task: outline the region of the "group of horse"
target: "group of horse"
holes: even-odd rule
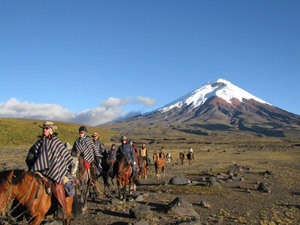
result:
[[[88,197],[95,199],[99,194],[97,183],[96,165],[91,165],[91,168],[88,170],[85,165],[82,157],[80,155],[75,157],[75,164],[72,168],[71,172],[75,182],[76,192],[74,196],[70,197],[66,197],[68,212],[64,212],[55,198],[47,192],[47,188],[45,182],[38,176],[34,173],[30,173],[23,170],[12,170],[0,172],[0,214],[3,215],[0,219],[0,224],[5,224],[1,221],[7,221],[11,223],[24,220],[24,216],[27,224],[36,225],[41,224],[45,219],[46,215],[53,214],[61,219],[64,224],[70,224],[72,212],[75,216],[85,211]],[[108,190],[111,191],[111,184],[114,184],[114,178],[117,177],[117,186],[120,200],[125,197],[127,186],[130,195],[135,189],[134,179],[147,179],[148,175],[149,166],[146,161],[142,156],[135,154],[135,158],[137,166],[137,173],[134,173],[131,163],[127,161],[124,155],[118,156],[116,160],[109,159],[108,154],[104,152],[101,164],[104,172],[102,176],[104,185],[104,194],[108,196]],[[172,158],[170,152],[166,155],[158,153],[153,153],[153,160],[156,174],[158,179],[165,176],[166,162],[171,162]],[[187,156],[191,165],[193,159],[193,155]],[[180,155],[180,159],[183,164],[184,155]]]
[[[193,152],[188,152],[190,153],[187,153],[186,157],[187,157],[189,164],[190,165],[192,165],[193,159],[194,161],[194,156]],[[181,162],[181,164],[182,166],[185,158],[185,154],[181,152],[179,154],[179,158]]]

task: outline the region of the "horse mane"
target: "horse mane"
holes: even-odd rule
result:
[[[119,162],[122,162],[123,160],[124,166],[125,167],[127,167],[129,165],[128,161],[123,153],[121,156],[120,154]]]
[[[21,183],[25,175],[25,170],[14,170],[12,179],[12,183],[15,184],[13,185]],[[8,170],[6,171],[1,171],[0,174],[0,184],[4,184],[7,180],[8,175],[10,174],[12,170]]]

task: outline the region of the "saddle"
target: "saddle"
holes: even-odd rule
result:
[[[64,184],[59,184],[54,182],[48,178],[43,175],[42,173],[38,172],[34,172],[35,177],[42,182],[46,190],[46,193],[50,196],[52,197],[52,193],[54,195],[57,200],[64,210],[64,215],[67,211],[67,205],[65,195],[65,191],[63,185]]]
[[[34,172],[35,177],[40,181],[42,181],[43,184],[45,188],[46,192],[49,196],[52,196],[52,192],[54,185],[54,184],[49,178],[45,177],[42,173],[38,172]]]

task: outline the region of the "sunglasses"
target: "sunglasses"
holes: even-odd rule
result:
[[[45,127],[42,129],[49,130],[49,127]]]
[[[79,134],[83,134],[85,133],[81,131],[80,133],[79,131]]]

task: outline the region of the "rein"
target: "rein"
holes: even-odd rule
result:
[[[38,182],[38,186],[36,192],[34,196],[34,198],[32,198],[29,204],[26,208],[28,209],[17,216],[16,217],[12,217],[11,214],[21,203],[27,196],[29,193],[33,183],[34,177],[33,175],[29,186],[29,187],[24,195],[19,199],[17,199],[18,201],[18,203],[13,209],[9,210],[11,207],[13,203],[13,202],[16,198],[16,194],[13,190],[13,186],[12,181],[7,181],[11,184],[10,188],[10,192],[5,206],[5,214],[8,221],[18,221],[16,220],[30,210],[27,210],[30,208],[34,200],[37,196],[40,188],[40,182]],[[32,216],[31,214],[31,219],[28,221],[26,222],[28,223],[35,217],[40,207],[41,204],[41,200],[38,208]],[[14,194],[14,198],[10,199],[12,194]],[[24,207],[26,203],[27,202],[24,202]]]
[[[9,195],[8,195],[6,203],[3,208],[0,209],[2,211],[4,208],[5,210],[5,216],[8,212],[7,209],[10,208],[13,202],[14,198],[11,200],[10,199],[13,192],[13,188],[12,181],[8,181],[9,184],[11,184],[10,189],[5,192],[8,192],[9,190]]]

